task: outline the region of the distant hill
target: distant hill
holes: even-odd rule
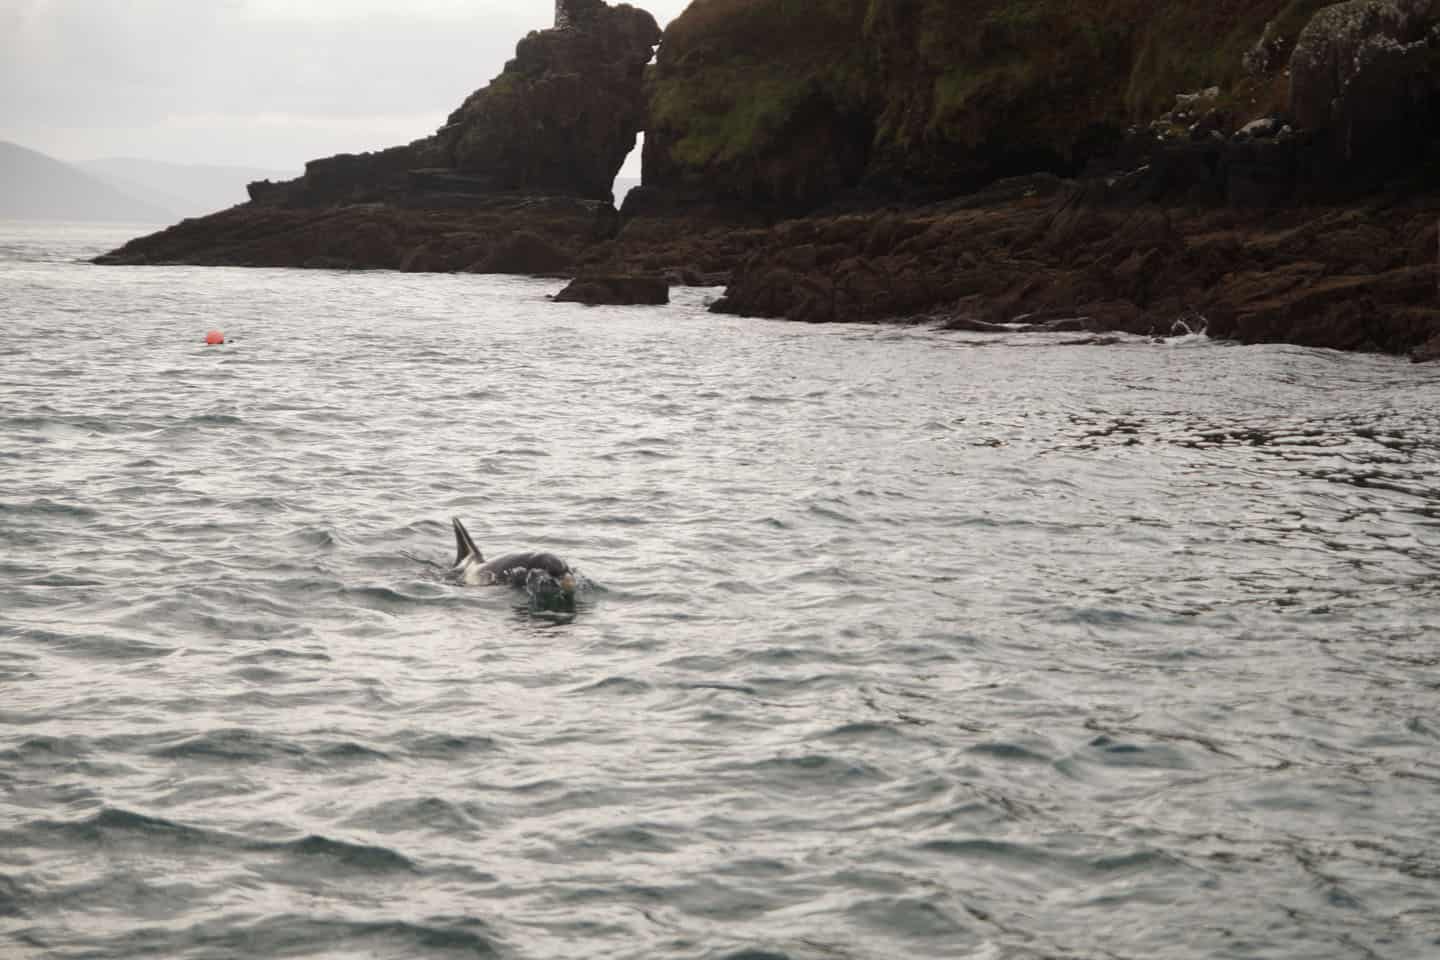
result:
[[[188,165],[133,158],[107,158],[80,165],[83,170],[119,188],[122,192],[175,212],[178,218],[209,214],[247,201],[246,184],[257,180],[287,180],[301,175],[301,170],[287,171],[228,166]]]
[[[164,205],[138,198],[75,167],[33,150],[0,140],[0,218],[90,221],[122,221],[149,224],[169,223],[176,219],[176,212]]]

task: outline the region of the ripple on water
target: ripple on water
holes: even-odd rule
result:
[[[40,629],[29,629],[18,632],[16,640],[20,642],[33,644],[38,648],[88,662],[120,662],[162,659],[173,654],[177,648],[125,637],[114,633],[100,634],[72,634]]]
[[[155,855],[179,856],[202,860],[221,852],[237,855],[263,855],[312,872],[325,872],[343,878],[349,871],[371,874],[420,873],[419,865],[396,850],[382,846],[350,842],[314,834],[287,841],[255,840],[224,831],[192,826],[179,821],[108,806],[88,818],[75,821],[37,820],[9,834],[11,840],[33,843],[37,837],[47,837],[47,842],[81,850],[102,846],[115,851],[128,847],[150,849]]]
[[[27,502],[0,502],[0,514],[9,514],[16,520],[22,522],[29,517],[44,518],[51,517],[82,520],[93,520],[99,517],[99,511],[74,502],[62,502],[43,497]]]
[[[500,750],[500,745],[494,737],[480,735],[450,735],[412,729],[399,730],[385,739],[397,751],[411,758],[441,760],[449,762],[457,762],[463,759],[493,753]]]
[[[1429,956],[1440,936],[1435,804],[1440,612],[1440,430],[1433,372],[1381,358],[1206,342],[1083,350],[901,328],[806,327],[705,314],[705,292],[677,289],[670,309],[569,311],[545,300],[555,284],[522,278],[168,267],[105,271],[56,258],[6,259],[4,247],[54,252],[53,236],[11,243],[0,231],[0,844],[0,955],[75,957],[634,956],[687,960],[924,956],[1062,957]],[[556,550],[596,580],[574,611],[545,619],[518,594],[445,583],[453,514],[497,547]],[[200,320],[231,332],[241,352],[205,352],[193,334]]]
[[[113,937],[82,940],[89,948],[120,956],[175,956],[193,954],[208,956],[350,956],[401,957],[422,955],[498,956],[498,948],[483,921],[470,917],[432,917],[425,922],[334,920],[283,913],[257,921],[229,917],[180,929],[149,927]]]
[[[154,749],[149,754],[160,759],[211,762],[224,765],[278,762],[293,762],[307,753],[304,747],[286,738],[268,736],[247,728],[231,728],[211,731],[186,737],[179,742]]]
[[[455,804],[435,796],[391,800],[371,806],[352,814],[344,823],[352,829],[389,834],[429,831],[443,838],[459,839],[474,835],[485,826],[494,826],[498,818],[485,816],[476,804]]]

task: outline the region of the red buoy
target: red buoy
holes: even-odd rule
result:
[[[206,334],[205,341],[206,345],[221,345],[225,343],[223,333],[217,330],[211,330]]]

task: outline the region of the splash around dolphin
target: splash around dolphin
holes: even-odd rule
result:
[[[554,554],[543,552],[528,552],[508,554],[487,562],[467,530],[458,518],[452,518],[458,554],[449,575],[466,586],[504,584],[525,590],[533,602],[564,605],[573,604],[578,580],[570,565]]]

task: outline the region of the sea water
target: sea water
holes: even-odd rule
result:
[[[549,302],[559,282],[524,278],[87,265],[84,260],[142,229],[0,224],[0,956],[11,958],[511,957],[516,958],[1416,958],[1440,955],[1440,373],[1390,358],[1205,340],[1079,345],[1073,335],[985,336],[906,326],[807,326],[707,314],[717,291],[677,289],[668,308],[592,308]],[[585,578],[575,611],[534,610],[522,592],[447,583],[456,516],[489,554],[535,548],[562,554]]]

